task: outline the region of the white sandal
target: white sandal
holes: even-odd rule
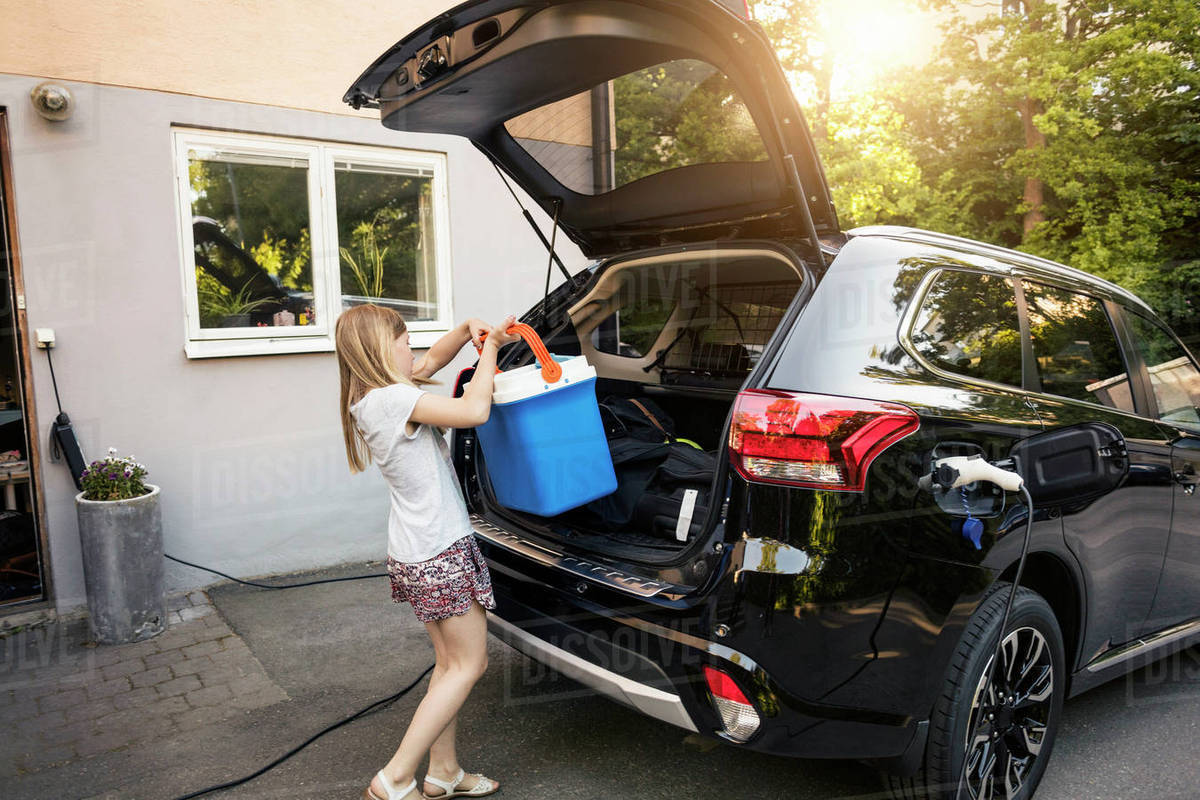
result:
[[[384,787],[387,794],[387,798],[381,798],[372,791],[370,784],[364,791],[364,800],[401,800],[409,795],[417,786],[415,778],[410,781],[409,784],[398,790],[395,790],[392,783],[380,769],[377,775]]]
[[[425,780],[443,789],[443,793],[434,795],[425,794],[422,790],[422,796],[428,800],[447,800],[458,797],[478,797],[488,795],[498,790],[499,785],[487,777],[480,774],[475,774],[479,780],[474,786],[466,790],[455,790],[455,787],[467,776],[461,766],[454,780],[444,781],[433,777],[427,774]]]

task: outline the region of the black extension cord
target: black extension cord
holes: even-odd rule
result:
[[[395,694],[377,701],[355,713],[325,728],[291,750],[252,773],[239,779],[212,786],[181,796],[175,800],[188,800],[215,792],[230,789],[253,780],[284,762],[321,737],[359,718],[389,705],[410,691],[434,668],[435,664],[430,664],[407,686]],[[164,557],[182,564],[216,574],[244,585],[268,589],[287,589],[326,583],[382,577],[388,577],[386,573],[316,580],[292,584],[276,585],[264,584],[242,580],[218,571],[176,558],[164,553]]]

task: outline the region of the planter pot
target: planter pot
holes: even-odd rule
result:
[[[90,618],[89,622],[92,638],[103,644],[119,644],[149,639],[167,628],[163,584],[163,553],[159,486],[145,485],[152,491],[139,497],[115,501],[92,501],[83,499],[83,491],[75,497]]]
[[[244,314],[227,315],[222,318],[219,327],[248,327],[251,323],[251,316],[248,312]]]

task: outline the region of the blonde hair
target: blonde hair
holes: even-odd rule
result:
[[[340,380],[340,412],[347,457],[352,474],[364,471],[372,460],[365,438],[350,413],[350,407],[362,399],[370,390],[398,383],[412,386],[432,383],[420,378],[412,379],[405,377],[393,361],[393,341],[408,329],[400,312],[370,303],[350,308],[338,317],[335,328],[335,344]]]

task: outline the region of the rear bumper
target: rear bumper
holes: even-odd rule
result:
[[[487,616],[490,632],[530,658],[508,690],[548,703],[556,698],[546,688],[547,673],[537,668],[541,664],[596,692],[641,713],[683,729],[760,752],[810,758],[892,759],[912,749],[920,724],[915,718],[807,701],[784,686],[803,683],[803,675],[769,675],[752,657],[706,637],[714,610],[706,601],[686,607],[592,582],[582,588],[575,573],[559,564],[546,564],[482,537],[479,543],[489,565],[497,608]],[[762,719],[760,729],[744,743],[727,737],[709,695],[701,666],[711,665],[729,674],[755,702]],[[579,696],[569,689],[561,698]]]
[[[679,695],[644,684],[605,668],[550,643],[493,614],[488,611],[488,629],[493,635],[533,659],[611,699],[649,716],[693,732],[699,731],[685,708]],[[663,681],[668,679],[663,672]]]

